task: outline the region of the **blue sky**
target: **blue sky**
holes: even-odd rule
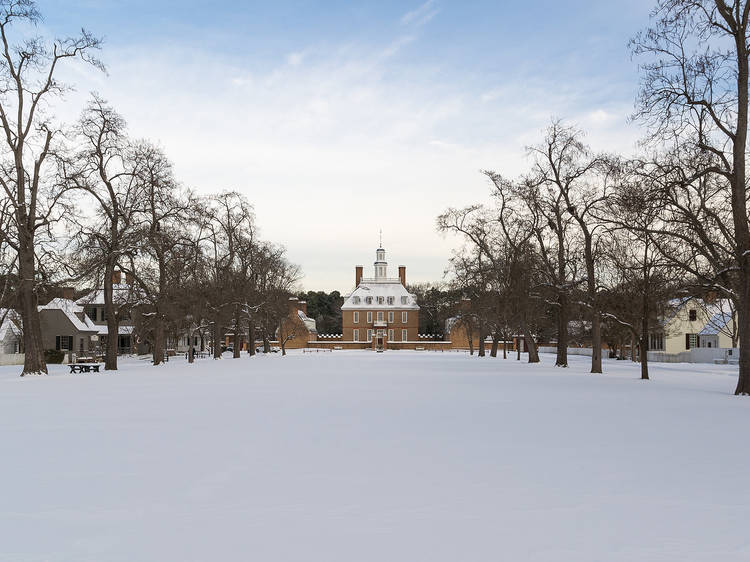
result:
[[[101,57],[110,71],[106,77],[80,67],[67,71],[79,89],[60,110],[64,118],[76,115],[87,92],[95,89],[112,102],[128,120],[132,135],[158,141],[175,162],[180,180],[202,192],[236,188],[253,200],[263,236],[287,246],[290,258],[305,271],[304,289],[350,290],[355,263],[371,264],[380,228],[392,265],[407,264],[410,281],[439,281],[456,240],[440,236],[434,229],[435,216],[444,208],[486,200],[489,190],[478,169],[491,168],[512,176],[525,170],[524,146],[536,142],[551,116],[565,118],[585,129],[593,149],[631,152],[640,132],[626,121],[637,89],[637,69],[627,50],[627,39],[646,24],[654,1],[606,2],[505,2],[432,0],[425,2],[143,2],[57,0],[38,3],[45,17],[44,30],[56,34],[72,33],[82,26],[107,40]]]

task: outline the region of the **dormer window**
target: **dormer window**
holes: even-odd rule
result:
[[[402,296],[401,299],[401,304],[407,304],[408,302],[408,297],[406,296]]]
[[[353,299],[353,303],[356,304],[360,304],[360,297],[358,296],[354,296]]]
[[[372,304],[373,300],[371,296],[367,296],[366,298],[365,296],[365,301],[368,305]]]
[[[377,299],[377,304],[381,305],[384,304],[384,297],[382,296],[378,296]]]
[[[394,303],[395,298],[392,296],[388,296],[387,299],[387,304],[389,305],[393,305]]]

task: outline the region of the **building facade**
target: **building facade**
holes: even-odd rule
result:
[[[386,251],[381,247],[376,250],[376,259],[374,263],[374,277],[363,277],[363,266],[355,266],[355,288],[346,298],[342,307],[342,341],[347,342],[362,342],[371,344],[374,348],[384,349],[393,344],[415,343],[419,341],[418,331],[419,321],[419,307],[414,296],[406,288],[406,266],[398,266],[399,276],[394,278],[388,277],[388,264],[386,260]]]

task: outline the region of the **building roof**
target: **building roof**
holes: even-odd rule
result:
[[[387,279],[383,281],[362,281],[354,291],[347,296],[344,303],[341,308],[343,310],[383,310],[388,309],[397,310],[419,310],[415,296],[409,293],[399,280]],[[384,304],[378,304],[378,297],[384,297]],[[388,297],[394,297],[393,304],[388,305]],[[372,303],[367,303],[367,297],[372,297]],[[406,303],[402,304],[401,298],[406,296]],[[355,302],[358,298],[360,302]]]
[[[98,333],[99,328],[87,315],[83,314],[83,307],[68,299],[60,298],[55,298],[45,305],[39,306],[38,309],[40,312],[44,310],[58,310],[62,312],[79,332],[83,332]],[[83,319],[79,318],[78,314],[82,315]]]
[[[728,312],[722,312],[715,312],[710,319],[699,333],[698,335],[704,336],[713,335],[717,335],[723,331],[732,319],[732,315]]]
[[[20,319],[15,311],[11,309],[0,308],[0,319],[3,319],[0,323],[0,340],[4,340],[9,334],[17,337],[21,335],[20,323]]]
[[[300,319],[304,324],[307,330],[311,333],[317,333],[317,326],[315,320],[307,316],[302,310],[298,310],[297,312]]]

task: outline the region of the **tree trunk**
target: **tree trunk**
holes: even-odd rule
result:
[[[256,354],[255,343],[255,328],[252,316],[250,316],[248,322],[248,352],[250,356],[254,356]]]
[[[263,353],[265,354],[270,353],[271,349],[270,342],[266,333],[264,333],[263,336]]]
[[[188,331],[188,339],[189,337],[188,345],[189,349],[188,350],[188,359],[189,363],[193,363],[194,361],[194,336],[191,330],[189,328]]]
[[[507,352],[508,348],[507,335],[504,336],[503,347],[503,359],[507,359]]]
[[[44,357],[40,323],[38,311],[38,300],[35,286],[36,276],[34,258],[33,236],[26,232],[19,232],[19,277],[18,300],[23,326],[24,365],[21,376],[35,374],[44,374],[48,372]],[[25,221],[25,213],[19,212]]]
[[[737,307],[737,311],[739,327],[739,346],[740,350],[738,383],[734,393],[737,395],[750,395],[750,312],[747,307],[749,305],[742,305]],[[747,295],[742,295],[744,302],[748,302]]]
[[[499,339],[499,334],[496,332],[493,333],[492,344],[490,354],[491,357],[496,358],[497,356],[498,347]]]
[[[153,358],[153,364],[158,365],[164,362],[165,348],[165,331],[163,321],[161,314],[157,311],[154,322],[154,346],[152,354]]]
[[[214,323],[213,330],[213,355],[214,359],[220,359],[222,355],[222,339],[221,320],[219,316],[217,316]]]
[[[117,370],[117,356],[119,339],[118,328],[118,323],[115,312],[115,308],[113,300],[113,280],[115,265],[114,259],[110,258],[105,268],[103,289],[105,314],[107,318],[107,342],[105,356],[105,370]]]
[[[233,353],[233,358],[240,358],[241,354],[240,345],[241,338],[240,337],[240,325],[239,310],[237,310],[235,314],[234,322]]]
[[[486,353],[485,352],[485,333],[484,322],[480,320],[479,325],[478,332],[479,336],[478,349],[478,357],[485,357]]]
[[[568,309],[567,296],[561,293],[558,296],[558,324],[557,328],[558,336],[556,361],[555,366],[560,367],[568,367],[568,359],[567,355],[568,341]]]
[[[522,326],[525,343],[528,353],[528,363],[537,363],[540,361],[539,357],[536,343],[527,325],[524,321],[524,325]]]

